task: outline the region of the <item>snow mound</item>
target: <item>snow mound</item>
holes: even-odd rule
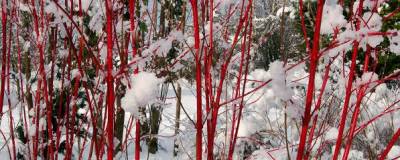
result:
[[[122,99],[122,107],[125,111],[130,113],[134,115],[137,115],[139,106],[140,107],[142,107],[151,103],[157,98],[158,88],[159,90],[159,84],[163,82],[163,80],[159,78],[157,78],[155,74],[146,72],[142,72],[133,76],[131,79],[131,88],[127,90],[126,94]]]

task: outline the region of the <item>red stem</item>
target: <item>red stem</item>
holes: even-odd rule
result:
[[[245,31],[245,36],[243,41],[242,50],[242,58],[240,68],[242,68],[243,62],[243,60],[247,60],[246,61],[244,72],[244,79],[242,87],[243,88],[241,93],[242,95],[245,94],[245,87],[247,83],[247,79],[249,67],[250,59],[250,53],[251,41],[247,42],[248,44],[247,49],[246,46],[246,33],[248,34],[248,37],[250,41],[252,38],[252,31],[253,27],[251,19],[250,21],[249,32],[246,32]],[[245,105],[244,104],[244,97],[241,97],[241,100],[239,106],[239,114],[237,118],[238,120],[233,137],[231,137],[231,141],[229,150],[228,155],[228,159],[232,160],[238,135],[238,132],[242,115],[242,112]],[[241,88],[240,87],[240,77],[238,83],[239,84],[237,87]],[[253,14],[253,12],[252,11],[250,16],[252,20]],[[232,122],[232,125],[234,125],[234,122]],[[242,69],[238,70],[241,72]],[[242,74],[239,74],[239,78],[240,76]],[[246,54],[243,53],[247,52],[246,53]],[[247,26],[246,29],[247,31]],[[234,112],[235,114],[235,109]]]
[[[323,76],[323,81],[320,93],[314,110],[311,114],[311,117],[315,111],[319,110],[320,107],[322,102],[322,98],[325,91],[326,86],[329,78],[330,66],[332,63],[332,61],[331,61],[326,65],[325,69],[324,78]],[[305,156],[305,159],[308,159],[310,154],[310,150],[312,149],[312,141],[314,136],[314,132],[316,127],[318,118],[318,114],[317,113],[314,117],[312,126],[310,132],[310,134],[308,140],[308,150]]]
[[[307,137],[308,126],[311,118],[311,107],[314,94],[315,82],[315,77],[317,66],[318,57],[319,49],[319,44],[320,32],[322,16],[324,2],[323,0],[319,0],[317,5],[317,12],[315,25],[313,42],[313,46],[312,50],[310,54],[310,71],[306,97],[305,108],[300,139],[299,147],[297,156],[297,160],[301,160],[303,157],[306,143]]]
[[[196,131],[197,129],[196,136],[196,159],[198,160],[202,160],[202,127],[203,129],[202,120],[202,86],[201,81],[202,83],[201,66],[201,56],[199,51],[200,43],[200,37],[199,32],[200,34],[199,28],[198,17],[198,13],[197,0],[191,0],[192,12],[193,17],[194,33],[194,37],[195,43],[194,47],[195,51],[196,71],[196,104],[197,108],[196,115],[197,118],[196,123]]]
[[[130,31],[132,36],[132,40],[131,42],[133,50],[133,55],[132,57],[134,58],[136,54],[137,50],[136,48],[135,33],[135,7],[136,1],[134,0],[129,0],[129,5],[130,21]]]
[[[6,61],[7,45],[7,32],[6,28],[7,24],[7,2],[6,0],[2,0],[2,59],[1,76],[1,80],[0,99],[0,113],[2,116],[3,108],[3,100],[4,96],[5,80]]]
[[[111,0],[107,0],[105,1],[106,9],[106,16],[107,24],[106,22],[107,40],[107,61],[106,59],[107,73],[106,81],[107,83],[107,114],[107,137],[108,141],[107,158],[109,159],[113,159],[114,151],[114,98],[115,100],[114,93],[114,81],[112,72],[113,70],[113,4]]]
[[[140,120],[138,119],[136,120],[135,133],[136,137],[135,142],[135,160],[140,160]]]
[[[347,84],[345,96],[345,99],[342,113],[339,126],[338,135],[337,139],[333,156],[333,159],[338,159],[338,157],[341,146],[346,120],[348,112],[348,108],[349,106],[352,89],[353,82],[356,66],[356,61],[358,53],[359,42],[354,40],[352,58],[352,62],[350,68],[349,78]],[[361,15],[363,3],[363,1],[361,0],[359,5],[358,8],[358,14]],[[359,30],[360,26],[360,22],[357,20],[356,26],[356,30]]]
[[[400,128],[399,128],[394,135],[386,147],[382,152],[380,155],[379,160],[384,160],[386,156],[387,156],[391,149],[399,138],[400,136]]]
[[[350,125],[349,138],[347,141],[348,143],[346,144],[345,151],[343,157],[343,159],[347,159],[349,154],[352,141],[355,135],[355,132],[357,124],[357,120],[360,113],[360,107],[363,97],[368,86],[368,84],[363,84],[365,85],[361,85],[359,91],[357,95],[357,99],[354,112],[353,113]],[[369,63],[369,59],[371,48],[370,46],[367,46],[367,50],[365,54],[365,58],[364,63],[363,73],[366,73],[368,70]],[[368,83],[371,82],[371,79],[370,79]]]

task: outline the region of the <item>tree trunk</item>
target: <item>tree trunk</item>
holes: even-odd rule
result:
[[[162,116],[162,106],[161,106],[158,104],[153,104],[150,109],[149,128],[150,129],[149,131],[150,135],[148,139],[147,137],[148,147],[148,149],[150,153],[155,154],[158,150],[158,139],[157,137],[153,137],[153,135],[158,135],[159,129],[160,124]],[[168,86],[170,86],[166,83],[163,83],[162,86],[160,97],[160,99],[158,99],[162,102],[165,102],[168,91]]]
[[[125,111],[122,109],[121,104],[121,100],[123,95],[125,94],[122,87],[120,83],[118,83],[118,85],[116,95],[116,107],[117,107],[115,124],[114,129],[115,136],[118,140],[119,142],[115,147],[115,154],[122,150],[121,145],[123,141],[123,133],[124,127]]]
[[[175,129],[174,136],[175,134],[174,147],[174,156],[177,156],[178,151],[179,147],[177,140],[177,135],[179,134],[180,120],[180,114],[181,98],[182,93],[181,91],[181,87],[179,83],[177,83],[176,100],[177,98],[176,102],[177,100],[176,107],[176,114],[175,125]]]

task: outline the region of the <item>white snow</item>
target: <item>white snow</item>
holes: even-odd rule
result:
[[[338,131],[338,129],[334,127],[331,128],[327,131],[325,137],[326,135],[326,139],[330,140],[334,140],[337,139]]]
[[[293,94],[292,90],[286,85],[286,75],[285,70],[283,64],[284,63],[280,61],[276,61],[272,63],[271,63],[268,71],[270,74],[272,78],[271,85],[275,95],[285,101],[291,99],[291,98]]]
[[[128,62],[132,64],[125,70],[130,72],[137,67],[141,72],[135,75],[117,75],[125,86],[130,85],[122,99],[122,108],[126,111],[124,127],[128,126],[128,119],[133,115],[135,120],[149,118],[148,112],[138,117],[139,108],[158,103],[163,106],[158,137],[159,151],[155,154],[148,154],[148,146],[142,140],[141,149],[141,159],[193,159],[195,155],[195,137],[196,129],[192,122],[196,120],[196,98],[203,96],[203,105],[205,101],[205,95],[195,95],[195,85],[181,78],[173,83],[182,85],[180,124],[177,135],[175,131],[175,123],[177,99],[170,83],[165,103],[159,102],[160,87],[164,80],[156,76],[153,72],[158,72],[146,67],[155,63],[151,60],[156,56],[165,56],[174,47],[182,57],[172,60],[178,63],[168,70],[174,72],[187,66],[181,60],[193,63],[193,54],[191,53],[194,43],[190,3],[186,4],[189,13],[185,32],[168,22],[165,23],[172,26],[168,36],[157,36],[150,24],[153,2],[162,3],[162,1],[149,1],[146,7],[143,1],[138,1],[140,16],[136,20],[143,22],[150,28],[148,32],[140,33],[140,46],[138,50],[141,54],[135,58],[131,57],[132,44],[125,45],[123,34],[129,32],[130,21],[126,20],[120,13],[127,13],[127,8],[121,3],[112,4],[115,10],[114,25],[117,34],[113,51],[116,64],[113,76],[118,73],[120,59],[117,52],[122,51],[122,47],[127,47],[128,55]],[[325,0],[321,28],[321,33],[325,37],[321,47],[315,82],[314,104],[322,94],[322,102],[317,125],[325,118],[330,123],[321,127],[322,135],[313,140],[314,145],[310,154],[314,159],[321,146],[322,150],[320,159],[330,159],[333,152],[323,147],[331,147],[338,134],[337,123],[342,109],[345,89],[348,85],[348,77],[351,62],[347,57],[355,41],[359,41],[362,55],[368,45],[382,53],[389,51],[400,56],[400,32],[390,29],[386,34],[382,28],[384,15],[380,12],[386,4],[384,0],[364,0],[364,10],[361,16],[354,16],[351,22],[347,21],[342,12],[348,12],[351,8],[339,6],[338,0]],[[247,159],[288,159],[284,139],[284,125],[287,126],[287,138],[290,144],[289,150],[290,158],[295,159],[300,132],[298,128],[304,113],[304,99],[308,82],[308,59],[290,70],[289,67],[298,63],[299,59],[289,59],[286,65],[281,61],[269,62],[269,69],[259,69],[251,62],[249,68],[248,79],[247,84],[241,85],[240,89],[247,92],[270,80],[270,82],[257,91],[244,95],[244,106],[238,130],[238,138],[233,159],[241,159],[248,144],[255,146]],[[228,76],[223,85],[220,103],[225,103],[219,109],[218,114],[215,139],[216,153],[223,153],[231,132],[232,115],[241,99],[235,100],[235,88],[238,82],[244,82],[243,78],[238,81],[238,59],[240,59],[240,42],[244,42],[242,28],[240,32],[238,44],[231,46],[242,2],[238,0],[215,0],[214,22],[206,21],[200,28],[200,34],[203,56],[209,42],[210,24],[213,24],[213,30],[216,56],[213,60],[212,71],[213,90],[218,87],[221,62],[226,58],[225,51],[233,51],[232,60],[229,65]],[[385,112],[388,106],[399,99],[400,90],[392,85],[380,84],[373,91],[368,89],[362,100],[360,115],[357,125],[361,125],[381,113]],[[105,18],[104,1],[96,0],[81,0],[82,9],[88,17],[88,26],[82,26],[85,35],[87,30],[93,31],[99,38],[96,46],[90,47],[102,65],[106,58],[107,50],[104,29]],[[261,35],[265,41],[268,29],[279,29],[274,22],[278,22],[283,13],[291,19],[298,13],[296,4],[298,0],[292,0],[285,8],[280,1],[268,0],[278,5],[272,7],[268,14],[258,13],[257,8],[265,8],[270,6],[257,6],[265,0],[254,0],[254,37]],[[22,122],[20,108],[27,110],[26,102],[22,103],[16,89],[17,72],[12,67],[10,71],[10,81],[11,93],[6,93],[4,102],[13,106],[14,126],[10,126],[10,116],[4,113],[0,123],[6,138],[0,138],[0,145],[10,146],[6,139],[11,135],[9,129]],[[394,111],[379,118],[362,131],[366,133],[361,140],[366,141],[379,152],[384,146],[381,137],[388,128],[397,129],[400,125],[399,111]],[[105,71],[96,69],[95,78],[80,74],[73,57],[71,68],[71,76],[53,80],[54,88],[61,88],[61,80],[66,90],[71,86],[71,78],[79,77],[96,87],[89,93],[93,104],[105,96],[97,93],[106,93],[106,85],[104,81]],[[65,23],[69,29],[72,23],[53,1],[45,0],[45,12],[55,18],[50,23],[51,27],[57,27],[57,38],[64,38],[68,35],[65,27],[57,24]],[[45,130],[48,121],[45,114],[36,117],[36,106],[44,111],[46,105],[43,99],[28,112],[26,134],[31,137],[36,134],[36,129]],[[354,91],[350,94],[351,104],[357,100],[357,88],[364,85],[370,88],[374,87],[379,79],[378,72],[372,70],[361,75],[357,71],[353,85]],[[22,51],[32,57],[32,70],[37,68],[36,33],[21,33],[19,38]],[[54,65],[57,77],[69,52],[64,40],[58,40],[56,51],[57,59],[53,62],[46,61],[45,68],[47,73]],[[128,139],[127,150],[116,154],[115,159],[128,159],[133,157],[135,148],[133,143],[135,135],[134,127],[129,134],[126,128],[122,132]],[[34,100],[42,98],[36,97],[39,90],[36,71],[32,71],[31,78],[22,77],[24,91],[32,93]],[[77,109],[77,115],[91,114],[86,98],[69,98],[71,106],[76,103],[85,103],[86,107]],[[83,159],[88,159],[90,143],[80,146],[78,139],[73,146],[73,154],[83,152]],[[365,148],[350,151],[349,159],[363,159],[367,156]],[[330,61],[329,76],[324,94],[321,89],[325,67]],[[50,29],[46,24],[37,39],[47,43]],[[337,40],[339,45],[328,49],[325,40],[330,41],[337,30]],[[400,155],[400,146],[394,145],[387,158],[394,158]],[[30,13],[33,5],[20,2],[20,11]],[[72,40],[76,48],[80,36],[76,29],[72,29]],[[250,40],[250,56],[260,54],[254,45],[259,45]],[[22,155],[29,145],[18,142],[17,148]],[[106,102],[96,104],[93,112],[103,112],[100,116],[105,115],[101,108]],[[173,157],[174,140],[178,140],[179,146],[177,157]],[[93,135],[90,124],[81,124],[81,128],[88,128],[88,138]],[[66,126],[61,126],[61,141],[66,140]],[[232,20],[227,23],[228,7],[231,7]],[[81,25],[82,19],[75,15],[71,19]],[[305,12],[306,18],[316,18],[313,12]],[[356,30],[355,21],[361,21],[360,29]],[[79,1],[75,0],[73,7],[77,12]],[[7,155],[7,149],[0,150],[0,156]],[[359,59],[356,66],[362,68],[363,60]],[[296,48],[294,54],[307,55]],[[389,47],[380,44],[387,38]],[[353,9],[357,9],[360,0],[356,0]],[[39,119],[39,124],[31,124],[35,118]],[[204,108],[203,120],[208,119]],[[374,60],[381,58],[373,53]],[[202,132],[207,135],[207,126]],[[61,8],[65,8],[64,3],[60,3]],[[14,5],[9,3],[2,8]],[[116,138],[114,144],[120,143]],[[60,153],[60,159],[65,155]],[[399,106],[395,104],[391,109]],[[378,12],[373,9],[377,6]],[[178,5],[172,1],[173,6]],[[158,32],[159,22],[156,27]],[[41,143],[42,147],[47,143]]]
[[[36,132],[36,127],[37,126],[33,125],[29,128],[28,135],[31,137],[35,136]]]
[[[394,159],[398,157],[399,155],[400,157],[400,146],[396,145],[394,145],[391,149],[389,153],[388,154],[387,158],[390,159]]]
[[[363,74],[361,78],[361,83],[364,84],[365,84],[379,80],[378,79],[378,75],[376,73],[372,72],[367,72]]]
[[[157,76],[153,73],[145,72],[141,72],[136,75],[133,75],[131,79],[131,89],[128,89],[125,95],[122,99],[122,107],[125,111],[130,113],[134,115],[137,115],[138,109],[139,107],[143,107],[156,100],[159,87],[159,84],[163,82],[163,80],[156,77]]]
[[[71,79],[73,79],[81,76],[81,75],[78,69],[74,69],[72,70],[71,71]]]
[[[345,26],[347,22],[344,17],[343,14],[343,8],[337,3],[335,2],[338,0],[327,0],[325,3],[323,10],[323,17],[321,23],[321,33],[324,34],[329,34],[334,33],[335,28],[336,29],[340,29],[340,28]]]
[[[282,7],[277,10],[276,15],[278,17],[282,16],[282,12],[289,13],[290,13],[289,16],[290,18],[294,18],[295,14],[294,16],[295,11],[294,7],[290,6],[286,7]]]
[[[389,48],[391,52],[395,53],[395,54],[400,56],[400,32],[394,31],[395,30],[391,30],[387,32],[392,32],[396,34],[394,35],[389,36],[390,44]]]

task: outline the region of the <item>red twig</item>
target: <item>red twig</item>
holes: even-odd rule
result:
[[[107,75],[106,79],[107,83],[107,117],[107,138],[108,142],[107,157],[109,159],[113,159],[114,151],[114,97],[114,89],[113,68],[113,4],[111,0],[107,0],[105,1],[106,9],[106,16],[107,24],[106,22],[107,38],[107,58],[106,62],[107,70]]]
[[[311,107],[314,94],[315,79],[315,75],[317,67],[318,56],[319,50],[319,44],[320,32],[322,16],[324,2],[323,0],[319,0],[317,6],[317,12],[315,26],[314,30],[313,47],[310,54],[310,68],[309,79],[308,83],[307,90],[305,105],[305,110],[303,120],[299,146],[297,156],[297,160],[301,160],[303,157],[306,143],[307,137],[308,126],[311,118]]]

